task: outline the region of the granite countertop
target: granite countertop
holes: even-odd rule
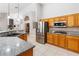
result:
[[[64,31],[68,34],[63,34],[64,35],[76,36],[79,36],[79,31]],[[47,33],[54,34],[61,34],[63,33],[54,33],[54,30],[53,32],[49,32]]]
[[[79,28],[50,28],[49,31],[49,33],[53,34],[51,33],[56,34],[63,34],[61,33],[53,33],[56,31],[63,31],[67,33],[67,34],[64,35],[76,36],[79,36]]]
[[[21,33],[26,33],[22,30],[6,30],[4,31],[0,31],[0,33],[12,32]]]
[[[24,31],[20,30],[10,30],[8,31],[0,31],[0,37],[14,37],[12,36],[17,37],[23,34],[28,34]]]
[[[79,31],[67,31],[67,35],[74,36],[79,36]]]
[[[35,46],[31,44],[31,43],[24,41],[17,37],[0,37],[0,56],[15,56],[29,49],[34,47]]]

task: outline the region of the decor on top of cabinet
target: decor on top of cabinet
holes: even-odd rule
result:
[[[25,21],[29,20],[29,16],[25,16],[24,21]]]
[[[38,28],[38,22],[33,22],[33,28]]]

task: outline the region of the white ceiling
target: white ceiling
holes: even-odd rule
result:
[[[7,13],[8,11],[8,3],[0,3],[0,13]],[[18,3],[11,3],[9,4],[10,8],[10,13],[14,13],[18,12],[18,8],[14,8],[18,6]],[[20,11],[25,8],[32,3],[19,3],[19,11]]]

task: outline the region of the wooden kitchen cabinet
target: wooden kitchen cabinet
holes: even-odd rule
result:
[[[47,43],[53,44],[58,46],[65,47],[65,35],[59,34],[47,34]]]
[[[52,35],[49,33],[47,33],[47,41],[48,43],[52,43]]]
[[[75,13],[77,14],[72,14],[68,15],[60,16],[52,18],[50,18],[40,19],[40,21],[48,22],[49,23],[49,27],[53,27],[54,26],[54,22],[64,21],[68,22],[66,23],[68,27],[79,27],[79,13]]]
[[[74,51],[79,53],[79,36],[71,36],[63,34],[53,34],[47,33],[47,43],[58,46],[63,48],[67,48],[66,49]]]
[[[59,16],[59,21],[66,21],[67,23],[67,16],[61,16],[60,18]]]
[[[67,46],[67,49],[72,50],[78,52],[79,52],[79,37],[73,36],[66,36],[67,44],[66,42]]]
[[[54,44],[54,45],[58,45],[58,34],[53,34]]]
[[[68,24],[67,22],[69,28],[70,27],[79,27],[79,13],[75,14],[69,15],[67,16],[67,20]]]
[[[54,20],[54,22],[58,22],[60,18],[59,17],[55,17]]]
[[[53,34],[47,33],[47,43],[51,44],[58,45],[58,35],[57,34]]]
[[[68,15],[67,18],[67,26],[70,27],[74,27],[75,25],[75,15]]]
[[[16,56],[33,56],[33,48],[30,49],[19,54]]]
[[[66,35],[62,34],[59,34],[58,37],[58,45],[61,47],[65,48],[66,46]]]
[[[21,39],[26,41],[27,39],[27,35],[26,34],[22,34],[18,37],[20,38],[21,38]]]
[[[54,43],[53,39],[54,40],[52,36],[53,36],[53,34],[47,33],[47,43],[52,44]]]
[[[54,18],[50,18],[48,19],[49,27],[53,27],[54,25]]]
[[[75,25],[77,27],[79,27],[79,14],[76,14]]]

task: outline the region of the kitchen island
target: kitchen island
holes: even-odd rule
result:
[[[21,38],[15,37],[0,37],[0,56],[32,56],[33,55],[33,51],[34,45],[33,45],[30,43],[26,41],[19,39]]]

